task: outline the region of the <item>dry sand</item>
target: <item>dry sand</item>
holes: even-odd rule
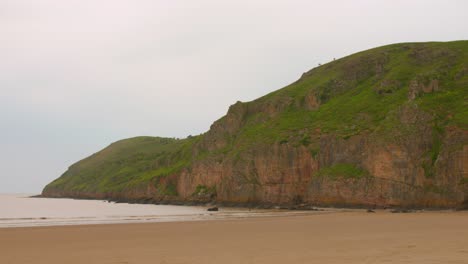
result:
[[[166,223],[74,226],[15,228],[0,229],[0,264],[18,263],[57,263],[62,264],[85,263],[168,263],[290,263],[468,263],[468,212],[433,212],[398,214],[380,211],[374,214],[359,212],[340,212],[307,216],[260,218],[195,222],[178,222]]]

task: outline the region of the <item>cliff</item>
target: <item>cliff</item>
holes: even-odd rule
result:
[[[323,65],[306,72],[293,84],[250,102],[238,102],[231,106],[225,116],[214,122],[209,131],[201,135],[180,140],[163,138],[141,137],[119,141],[91,156],[72,165],[62,176],[45,187],[42,196],[53,197],[95,198],[160,203],[197,203],[214,202],[227,204],[286,205],[375,206],[458,208],[468,206],[468,41],[408,43],[390,45],[361,52]]]

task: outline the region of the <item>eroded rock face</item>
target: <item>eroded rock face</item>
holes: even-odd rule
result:
[[[437,79],[433,79],[427,84],[426,85],[420,81],[416,80],[412,80],[409,87],[408,98],[411,100],[413,100],[423,93],[430,93],[435,92],[439,90],[439,82]]]
[[[429,207],[452,208],[468,207],[468,132],[462,122],[449,122],[465,112],[443,109],[444,103],[437,104],[438,95],[423,96],[428,93],[457,92],[465,87],[468,68],[464,62],[453,68],[454,63],[460,56],[454,51],[442,48],[435,49],[421,45],[405,44],[384,48],[385,52],[377,51],[369,55],[356,56],[332,62],[305,73],[292,87],[288,87],[251,102],[237,102],[230,107],[226,115],[217,121],[188,149],[189,157],[181,168],[142,184],[114,192],[97,193],[81,191],[72,191],[51,187],[44,191],[44,196],[109,199],[159,203],[221,203],[235,205],[294,205],[303,204],[333,206],[398,207]],[[402,62],[400,56],[396,62],[390,63],[394,52],[408,54],[411,67],[421,66],[418,71],[406,73],[400,78],[401,69],[393,74],[388,74]],[[275,128],[275,134],[263,142],[251,140],[245,129],[257,129],[254,134],[263,136],[262,130]],[[169,158],[151,163],[148,167],[169,166]],[[345,112],[336,111],[345,104],[353,115],[348,118]],[[353,109],[358,100],[368,100],[369,104]],[[332,104],[324,115],[318,115],[328,103]],[[366,84],[369,90],[360,91],[358,86]],[[340,112],[346,119],[333,118]],[[334,100],[345,94],[348,100]],[[381,105],[395,103],[390,109]],[[434,64],[431,70],[427,70],[429,62]],[[327,77],[311,78],[323,74]],[[458,109],[461,104],[452,104]],[[255,126],[266,123],[270,126]],[[442,108],[430,110],[434,106]],[[432,100],[423,102],[426,97]],[[336,124],[345,121],[345,125]]]
[[[313,92],[307,94],[304,100],[306,110],[315,110],[319,108],[320,104],[319,100],[315,94],[315,93],[311,93]]]
[[[321,152],[315,157],[304,147],[296,147],[285,145],[275,145],[270,148],[258,149],[249,153],[240,160],[227,159],[222,161],[201,162],[194,165],[191,169],[176,176],[179,199],[189,201],[199,199],[193,194],[198,185],[214,187],[216,191],[216,196],[199,200],[202,202],[211,201],[234,204],[282,204],[291,205],[301,203],[316,205],[398,207],[459,207],[467,198],[466,186],[460,184],[466,175],[468,146],[460,147],[460,142],[466,142],[468,136],[466,132],[457,129],[444,135],[444,142],[452,142],[442,149],[433,167],[434,175],[428,178],[424,170],[424,155],[431,147],[427,138],[416,137],[409,141],[410,145],[401,144],[371,143],[370,135],[352,137],[348,139],[338,139],[332,136],[326,136],[321,139]],[[321,168],[343,163],[354,164],[368,172],[370,176],[356,179],[352,178],[339,178],[334,179],[315,176]],[[433,137],[429,133],[426,137]]]
[[[411,104],[401,108],[397,115],[403,127],[397,129],[392,140],[382,140],[379,135],[363,134],[344,139],[328,134],[319,135],[319,152],[314,155],[307,147],[288,144],[277,144],[244,152],[241,159],[226,158],[218,161],[196,163],[189,172],[182,173],[178,179],[178,191],[183,199],[190,199],[191,195],[198,184],[215,187],[217,191],[216,201],[232,203],[284,204],[306,203],[317,205],[365,206],[440,207],[459,207],[467,200],[467,188],[463,181],[467,178],[468,154],[468,136],[467,131],[456,128],[449,129],[442,135],[435,135],[431,116]],[[335,164],[352,164],[366,171],[370,177],[354,178],[338,178],[316,177],[317,172],[322,168],[333,166]],[[431,160],[428,154],[437,146],[433,144],[441,144],[435,159]],[[436,136],[440,137],[441,143],[434,141]],[[405,129],[412,133],[404,134]]]
[[[466,206],[468,198],[468,145],[468,132],[455,127],[448,128],[440,138],[440,146],[434,160],[427,154],[435,149],[434,133],[430,116],[414,107],[409,106],[401,108],[398,116],[403,126],[410,126],[412,134],[395,134],[393,140],[383,140],[374,134],[361,134],[345,139],[329,134],[319,134],[319,153],[312,153],[308,147],[291,144],[275,144],[267,146],[254,146],[250,149],[244,150],[240,156],[234,157],[223,155],[195,162],[187,169],[148,185],[130,189],[120,193],[83,193],[49,192],[46,196],[57,197],[61,196],[166,203],[201,203],[214,202],[234,205],[245,204],[270,205],[288,205],[303,204],[332,206],[399,207],[422,207],[455,208]],[[366,176],[357,178],[337,177],[322,177],[317,175],[320,170],[337,164],[350,164],[366,172]],[[218,128],[218,133],[230,133],[238,128],[242,115],[234,112],[232,119]],[[165,195],[156,187],[169,184],[176,186],[177,196]],[[211,146],[213,150],[223,147],[227,143],[219,137],[221,144]],[[205,147],[208,141],[202,141],[194,150]]]

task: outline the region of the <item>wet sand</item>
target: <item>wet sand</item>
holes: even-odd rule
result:
[[[468,263],[468,212],[434,212],[395,214],[379,210],[377,213],[354,212],[339,212],[306,216],[296,216],[189,222],[134,224],[121,224],[12,228],[0,229],[0,262],[5,264],[16,263],[55,263],[59,264],[90,263],[204,263],[392,263]]]

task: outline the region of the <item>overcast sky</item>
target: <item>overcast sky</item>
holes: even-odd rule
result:
[[[70,164],[91,154],[119,139],[142,135],[173,137],[184,137],[207,131],[212,122],[225,114],[229,106],[238,100],[248,101],[280,88],[298,79],[301,74],[321,63],[372,47],[398,42],[468,40],[468,1],[394,1],[333,1],[241,1],[117,0],[0,0],[0,193],[10,192],[39,193],[46,184],[62,174]]]

